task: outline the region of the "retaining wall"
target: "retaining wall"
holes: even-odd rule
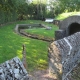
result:
[[[35,27],[43,27],[45,25],[41,24],[17,24],[14,30],[15,30],[16,33],[20,34],[19,31],[20,33],[20,29],[30,29],[32,26],[32,28]]]
[[[49,58],[49,69],[52,74],[56,76],[58,80],[77,80],[72,77],[72,75],[71,75],[75,68],[76,67],[77,69],[79,62],[80,64],[80,32],[78,32],[72,35],[59,40],[55,41],[54,42],[50,44],[49,51],[49,56],[48,54]],[[75,74],[74,76],[76,77]],[[78,80],[79,80],[80,78],[78,79]]]
[[[24,28],[25,29],[30,29],[35,27],[38,28],[45,28],[47,30],[51,30],[51,27],[49,27],[43,24],[17,24],[14,30],[15,30],[16,33],[21,35],[35,39],[41,40],[45,41],[50,42],[54,41],[54,38],[47,37],[43,36],[40,35],[40,36],[36,34],[37,35],[25,32]]]
[[[29,80],[28,74],[22,63],[18,57],[16,57],[12,59],[5,62],[6,63],[0,64],[0,80]]]

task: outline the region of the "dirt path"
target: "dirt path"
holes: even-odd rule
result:
[[[54,77],[50,75],[49,76],[49,71],[47,70],[39,70],[32,72],[32,76],[31,74],[29,80],[56,80],[58,79],[54,79]]]

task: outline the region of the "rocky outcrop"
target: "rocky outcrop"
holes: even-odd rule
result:
[[[12,59],[5,62],[6,63],[0,64],[0,80],[29,80],[28,74],[22,63],[18,57],[16,57]]]
[[[80,32],[78,32],[76,33],[75,34],[64,38],[59,40],[55,41],[52,43],[51,44],[49,48],[49,66],[50,72],[51,72],[56,75],[56,77],[59,79],[57,80],[78,80],[76,79],[71,76],[70,76],[71,72],[77,69],[73,69],[80,63]],[[71,77],[73,78],[71,79],[70,77]]]

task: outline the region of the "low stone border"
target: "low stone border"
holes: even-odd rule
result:
[[[45,41],[50,42],[54,41],[54,39],[52,38],[43,37],[38,35],[28,33],[23,30],[26,29],[30,29],[31,27],[35,28],[33,27],[38,27],[43,28],[43,27],[47,29],[48,26],[47,26],[43,24],[17,24],[15,28],[15,32],[18,34],[28,37],[36,39]]]
[[[23,29],[28,29],[35,26],[35,27],[39,26],[37,27],[41,27],[41,24],[17,24],[15,28],[15,32],[19,34],[20,34],[20,30]],[[42,27],[43,27],[43,26],[42,25]]]

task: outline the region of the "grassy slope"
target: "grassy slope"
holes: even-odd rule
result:
[[[42,69],[47,68],[48,62],[47,64],[48,60],[47,56],[48,52],[48,47],[49,43],[38,40],[27,38],[21,36],[16,34],[14,31],[14,28],[16,24],[32,23],[34,23],[38,22],[36,23],[40,22],[39,23],[42,21],[32,21],[29,20],[25,21],[21,21],[10,24],[0,27],[0,63],[1,63],[14,57],[17,56],[20,58],[22,58],[22,44],[26,44],[27,59],[28,66],[28,70],[30,71],[35,69],[38,68]]]
[[[80,15],[80,12],[69,12],[67,13],[63,13],[58,15],[55,19],[62,20],[70,16],[75,15]]]

